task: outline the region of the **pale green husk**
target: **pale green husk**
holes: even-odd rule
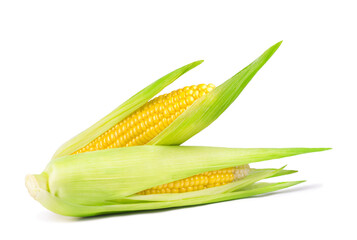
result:
[[[291,173],[280,169],[268,169],[258,170],[254,169],[248,177],[234,183],[220,187],[184,194],[163,194],[139,196],[136,193],[149,188],[205,172],[240,165],[301,154],[326,150],[322,148],[252,149],[204,147],[164,146],[151,146],[147,145],[98,151],[61,157],[51,161],[42,174],[27,176],[27,186],[32,196],[48,209],[64,215],[77,216],[88,216],[103,213],[151,209],[201,204],[238,198],[259,194],[263,189],[240,192],[240,189],[266,178]]]

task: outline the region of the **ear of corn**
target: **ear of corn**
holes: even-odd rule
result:
[[[137,139],[137,142],[132,143],[128,141],[124,141],[124,146],[148,144],[153,145],[179,145],[205,128],[221,115],[238,96],[260,68],[264,65],[279,47],[281,43],[281,41],[271,47],[258,58],[240,72],[215,89],[206,94],[201,94],[197,100],[191,102],[188,107],[176,114],[168,126],[151,126],[152,130],[144,139],[151,139],[148,141]],[[91,148],[83,149],[87,144],[95,144],[94,141],[100,136],[120,123],[125,118],[132,114],[151,99],[156,94],[183,74],[201,63],[203,61],[197,61],[180,68],[158,80],[135,95],[111,113],[95,124],[60,147],[54,155],[53,159],[59,157],[75,153],[85,152]],[[113,143],[110,147],[117,147],[121,146],[119,138],[117,144]],[[103,140],[111,136],[104,136]],[[140,119],[139,117],[132,119],[134,120]],[[104,141],[101,140],[98,144]]]
[[[112,205],[115,201],[127,198],[145,189],[209,171],[247,164],[255,162],[273,159],[311,152],[322,151],[327,149],[309,149],[303,148],[281,149],[238,149],[207,147],[158,146],[157,146],[139,146],[90,152],[81,154],[66,156],[51,161],[42,175],[28,176],[28,187],[31,195],[45,206],[48,196],[41,198],[41,191],[47,191],[52,195],[62,200],[72,204],[91,206],[97,206]],[[223,193],[237,190],[238,183],[216,189]],[[207,198],[207,191],[202,190],[194,194],[194,198]],[[273,176],[276,172],[267,170],[269,174],[264,173],[257,178]],[[142,195],[146,197],[160,200],[161,193],[157,195]],[[54,211],[57,209],[49,209]]]
[[[166,75],[155,82],[146,87],[137,93],[113,111],[89,128],[76,136],[64,144],[57,150],[52,159],[71,154],[82,147],[89,143],[96,138],[116,124],[125,118],[149,101],[153,97],[163,89],[177,79],[182,75],[197,66],[204,61],[196,61],[180,68]]]
[[[145,88],[98,122],[63,145],[55,154],[42,174],[26,176],[26,185],[31,195],[44,206],[53,212],[70,216],[89,216],[119,212],[155,209],[186,206],[243,198],[274,191],[298,184],[303,181],[272,183],[256,183],[264,179],[294,173],[294,170],[274,169],[250,169],[250,163],[285,157],[306,153],[327,150],[326,148],[313,148],[259,149],[165,146],[166,145],[180,145],[206,127],[219,117],[238,96],[256,73],[276,51],[281,43],[277,43],[247,67],[215,89],[210,85],[200,85],[196,87],[203,92],[194,93],[187,87],[180,91],[149,100],[164,88],[183,74],[201,63],[202,61],[194,62],[172,72]],[[179,103],[175,102],[183,93],[184,97]],[[187,96],[186,92],[198,95],[196,96]],[[166,101],[159,101],[166,96]],[[157,115],[149,115],[156,111]]]

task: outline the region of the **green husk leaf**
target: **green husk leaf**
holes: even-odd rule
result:
[[[268,170],[252,171],[244,178],[234,182],[224,185],[191,192],[181,193],[156,194],[148,195],[136,195],[130,196],[124,199],[134,200],[147,201],[169,201],[185,199],[199,197],[224,193],[236,191],[237,190],[252,184],[258,181],[274,176],[280,172],[284,167],[280,169]]]
[[[298,172],[297,170],[289,170],[281,169],[283,170],[279,171],[275,174],[269,177],[266,178],[271,178],[280,176],[292,174]],[[264,171],[262,172],[268,171],[272,171],[277,170],[279,169],[271,168],[265,168],[259,169],[251,168],[251,170],[249,170],[253,173],[259,172]]]
[[[188,206],[206,204],[237,199],[244,198],[276,191],[304,182],[304,181],[283,182],[277,183],[256,183],[250,186],[235,192],[225,193],[181,200],[174,201],[156,202],[138,203],[116,204],[89,206],[68,202],[50,193],[46,190],[40,187],[41,184],[36,182],[37,177],[29,176],[30,181],[35,181],[31,184],[35,187],[36,192],[35,199],[41,203],[45,207],[51,211],[61,215],[77,217],[86,217],[98,215],[110,214],[123,212],[147,210],[159,209]]]
[[[208,126],[220,116],[234,101],[258,71],[270,58],[282,43],[280,42],[271,47],[253,62],[241,71],[206,95],[199,99],[165,129],[147,144],[156,145],[179,145],[186,141],[193,136]]]
[[[75,203],[89,205],[97,205],[106,204],[111,201],[123,198],[152,187],[182,179],[205,172],[215,170],[267,160],[280,158],[299,154],[327,150],[322,148],[297,148],[275,149],[249,149],[205,147],[159,146],[138,146],[90,152],[67,156],[51,161],[45,171],[48,176],[48,186],[51,193],[65,200]]]
[[[197,61],[184,66],[168,74],[141,90],[109,114],[100,120],[92,126],[79,134],[64,144],[57,150],[52,159],[68,155],[74,152],[82,147],[86,145],[116,124],[128,116],[146,103],[163,89],[177,79],[182,75],[197,66],[203,62],[203,60]]]

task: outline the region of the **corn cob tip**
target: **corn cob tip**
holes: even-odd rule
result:
[[[38,199],[39,189],[40,191],[40,186],[35,176],[31,174],[27,174],[25,178],[25,184],[27,188],[28,191],[32,197],[36,200]]]
[[[48,179],[47,174],[43,173],[41,174],[30,174],[26,175],[25,180],[25,184],[31,196],[36,200],[40,199],[39,198],[39,195],[42,190],[48,191],[47,183]]]

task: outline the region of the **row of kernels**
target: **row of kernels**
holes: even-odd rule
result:
[[[143,195],[154,194],[174,193],[181,193],[195,191],[205,189],[205,187],[201,186],[192,186],[192,187],[174,188],[171,189],[171,188],[152,189],[148,189],[138,193],[139,194]]]

